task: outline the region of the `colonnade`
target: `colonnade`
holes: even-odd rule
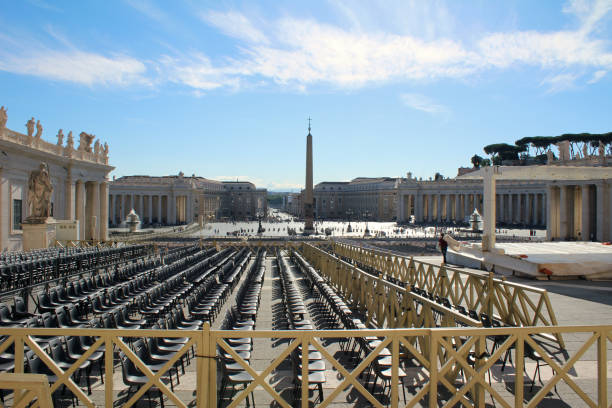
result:
[[[108,193],[109,191],[108,182],[91,181],[77,180],[74,184],[69,176],[66,181],[66,219],[79,220],[79,239],[104,241],[108,239]]]
[[[499,223],[529,225],[544,225],[546,221],[546,194],[542,193],[525,193],[505,194],[501,193],[496,195],[496,222]]]
[[[409,194],[404,194],[399,201],[399,220],[404,221],[414,214],[416,222],[464,222],[476,209],[483,216],[483,195],[479,193],[430,193],[416,192]],[[535,193],[502,193],[496,194],[496,222],[508,224],[533,225],[544,225],[546,220],[546,194],[534,192]]]
[[[610,196],[609,187],[605,182],[596,183],[548,185],[548,194],[550,201],[550,209],[547,222],[548,238],[553,239],[567,240],[567,239],[604,241],[610,239],[610,230],[604,226],[609,225],[609,202]]]
[[[112,225],[118,225],[125,220],[132,208],[139,216],[142,223],[149,224],[157,223],[169,225],[188,223],[193,219],[194,215],[192,206],[188,205],[188,195],[144,194],[131,193],[127,194],[112,194],[109,196],[110,208],[109,220]]]

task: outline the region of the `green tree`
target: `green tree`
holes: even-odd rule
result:
[[[491,156],[492,163],[498,165],[504,160],[519,160],[518,154],[523,152],[526,150],[525,146],[520,146],[512,145],[505,143],[498,143],[494,144],[488,145],[483,148],[484,152]]]
[[[474,168],[478,169],[481,167],[483,159],[481,156],[475,154],[471,159],[471,162]]]

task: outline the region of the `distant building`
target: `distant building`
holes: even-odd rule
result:
[[[282,209],[287,212],[297,217],[303,217],[303,206],[301,200],[301,193],[290,193],[283,197],[283,202]]]
[[[112,226],[120,225],[133,207],[143,224],[180,225],[198,221],[201,216],[205,220],[253,220],[259,215],[267,215],[267,189],[257,189],[253,183],[236,181],[218,181],[196,176],[185,177],[183,173],[172,176],[126,176],[113,180],[110,184],[110,208],[109,221]]]

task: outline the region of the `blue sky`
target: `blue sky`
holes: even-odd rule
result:
[[[277,190],[303,187],[307,117],[312,117],[315,181],[349,180],[358,176],[400,176],[410,172],[425,179],[437,172],[450,177],[476,153],[484,156],[482,145],[498,142],[512,142],[525,136],[612,131],[612,0],[534,1],[427,1],[399,0],[260,1],[152,1],[148,0],[76,1],[31,0],[4,2],[0,12],[0,104],[8,107],[8,127],[23,132],[31,115],[42,121],[45,139],[54,141],[57,130],[92,133],[109,144],[113,175],[193,173],[210,178],[251,180],[259,186]]]

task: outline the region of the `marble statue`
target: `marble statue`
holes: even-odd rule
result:
[[[565,140],[557,143],[556,146],[558,147],[559,151],[559,160],[563,161],[570,160],[569,143],[569,141]]]
[[[41,124],[39,119],[36,123],[36,132],[35,137],[36,139],[40,139],[42,135],[43,129],[42,125]]]
[[[599,141],[598,152],[599,157],[600,159],[605,157],[605,146],[603,142]]]
[[[47,163],[42,162],[37,170],[31,171],[28,184],[28,202],[30,210],[30,214],[29,219],[34,219],[34,221],[43,222],[47,218],[51,216],[51,197],[53,190],[50,177],[49,170]]]
[[[80,136],[80,141],[78,149],[80,151],[90,152],[91,154],[92,150],[91,145],[94,139],[94,136],[86,133],[85,132],[81,132],[79,136]]]
[[[551,164],[554,160],[554,156],[553,152],[549,149],[546,153],[547,159],[547,164]]]
[[[587,158],[589,157],[588,150],[588,146],[586,142],[584,145],[583,143],[583,158]]]
[[[27,135],[30,137],[32,137],[34,133],[35,121],[33,116],[26,124],[27,131]]]
[[[3,106],[1,107],[0,108],[0,130],[4,129],[6,125],[7,121],[7,111],[5,107]]]
[[[63,144],[63,140],[64,136],[63,131],[62,129],[59,129],[57,136],[57,144],[58,146],[62,146]]]
[[[69,131],[67,138],[67,142],[66,147],[67,149],[68,147],[69,151],[73,150],[74,146],[74,141],[72,133],[72,131]]]
[[[99,140],[96,140],[94,146],[94,153],[96,157],[100,154],[100,144]]]
[[[104,159],[108,159],[109,148],[107,143],[105,141],[103,148],[103,155]]]

